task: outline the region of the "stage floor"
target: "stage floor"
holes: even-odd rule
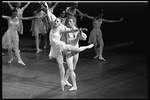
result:
[[[49,52],[49,48],[44,50],[41,43],[41,48],[43,51],[38,54],[35,54],[36,50],[35,47],[34,38],[30,39],[26,38],[20,38],[20,48],[22,60],[25,62],[26,66],[21,65],[17,63],[16,56],[14,60],[11,64],[6,63],[9,59],[8,54],[6,50],[4,50],[4,56],[2,56],[2,98],[42,98],[46,99],[55,98],[80,98],[86,99],[91,98],[108,99],[148,99],[148,56],[144,50],[140,50],[137,43],[133,42],[128,42],[115,44],[104,47],[103,55],[107,62],[97,60],[93,58],[95,55],[94,48],[85,51],[80,53],[79,61],[77,65],[77,69],[75,70],[77,77],[77,82],[78,90],[70,92],[67,90],[72,87],[65,86],[65,92],[61,91],[60,82],[60,76],[58,67],[57,63],[55,59],[50,60],[48,57]],[[65,64],[65,70],[67,67]]]

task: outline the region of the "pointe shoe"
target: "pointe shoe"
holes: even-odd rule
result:
[[[67,86],[72,86],[72,84],[71,84],[66,80],[65,82]]]
[[[99,55],[97,55],[94,57],[95,59],[99,57]]]
[[[54,59],[54,57],[49,56],[49,59]]]
[[[100,55],[98,59],[102,61],[107,61],[101,56]]]
[[[91,44],[87,47],[90,49],[95,45],[93,44]]]
[[[41,49],[37,51],[36,54],[37,54],[42,51]]]
[[[66,84],[63,80],[61,83],[62,92],[63,90],[64,92],[64,88]]]
[[[25,63],[23,61],[19,61],[17,62],[25,66]]]
[[[8,61],[8,63],[12,63],[13,59],[12,57],[12,59]]]
[[[77,87],[73,87],[69,89],[69,91],[73,91],[77,90]]]

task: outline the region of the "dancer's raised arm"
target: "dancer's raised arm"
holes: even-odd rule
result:
[[[47,2],[44,2],[44,4],[47,8],[47,13],[50,23],[52,23],[53,25],[53,23],[56,19],[56,17],[53,13],[52,15],[52,11],[53,10],[49,9]]]
[[[21,8],[23,11],[27,8],[30,3],[29,1],[25,6]]]
[[[15,9],[14,8],[10,3],[9,1],[8,4],[11,10]]]
[[[54,10],[58,3],[57,1],[51,8],[53,10]]]

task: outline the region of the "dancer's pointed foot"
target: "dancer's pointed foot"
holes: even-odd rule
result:
[[[61,81],[61,86],[63,92],[64,90],[64,88],[66,84],[64,81]]]
[[[2,53],[2,56],[4,56],[4,53]]]
[[[95,44],[90,44],[89,46],[88,44],[88,49],[91,49],[94,45]]]
[[[98,53],[94,58],[95,58],[95,59],[99,57]]]
[[[25,63],[23,61],[19,61],[17,62],[25,66]]]
[[[101,56],[99,56],[99,60],[103,61],[107,61]]]
[[[12,57],[8,62],[8,63],[12,63],[13,59]]]
[[[77,90],[77,87],[73,87],[69,89],[69,91],[73,91]]]
[[[49,59],[54,59],[54,57],[49,56]]]
[[[69,83],[68,80],[65,80],[66,85],[68,86],[72,86],[73,85]]]
[[[36,54],[37,54],[43,50],[40,49],[38,50],[37,50]]]

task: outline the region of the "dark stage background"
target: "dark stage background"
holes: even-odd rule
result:
[[[119,20],[120,18],[124,18],[123,22],[113,23],[103,23],[101,28],[103,33],[103,37],[105,45],[109,45],[118,43],[127,42],[131,42],[129,41],[135,42],[138,44],[136,45],[147,47],[147,43],[148,43],[147,39],[148,33],[147,31],[148,27],[148,2],[141,2],[143,3],[135,2],[117,2],[119,3],[113,2],[114,3],[106,2],[79,2],[78,7],[78,9],[82,12],[92,16],[96,16],[100,11],[102,9],[104,10],[104,14],[103,18],[110,20]],[[89,31],[85,33],[89,36],[89,34],[92,29],[92,22],[90,19],[84,18],[80,21],[78,17],[77,27],[83,27],[88,28]],[[38,3],[34,2],[31,2],[27,8],[25,10],[23,14],[23,16],[27,17],[28,16],[32,16],[34,11],[38,8]],[[31,36],[30,28],[31,26],[31,20],[25,20],[24,22],[23,20],[24,30],[24,34],[22,35],[19,36],[21,37],[35,38]],[[59,2],[54,11],[54,13],[57,17],[59,15],[61,7],[63,9],[64,9],[68,6],[72,5],[72,2],[62,2],[64,3]],[[2,15],[11,15],[11,11],[7,3],[3,1],[2,6]],[[8,27],[7,24],[7,20],[6,20],[2,18],[2,22],[1,20],[2,26],[2,35],[4,34]],[[81,41],[80,45],[84,44],[87,44],[87,39],[85,42]],[[23,6],[27,3],[23,2],[22,5]],[[14,6],[15,3],[10,3]]]

